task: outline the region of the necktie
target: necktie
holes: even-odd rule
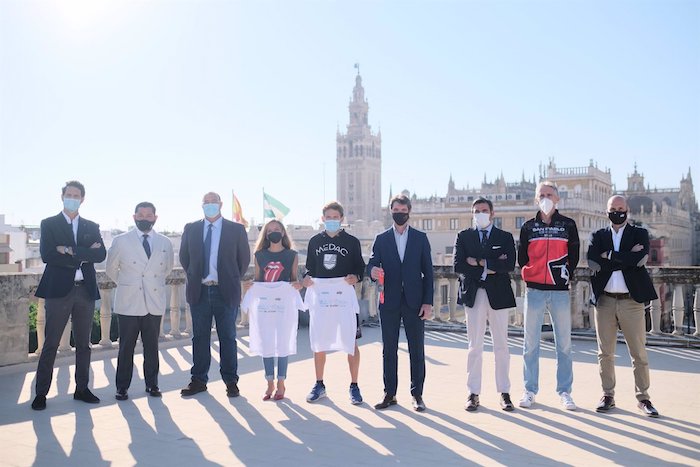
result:
[[[213,224],[209,223],[208,230],[204,242],[203,262],[202,278],[206,278],[209,274],[210,265],[211,245],[212,234]]]
[[[488,231],[486,230],[480,230],[481,238],[481,245],[483,246],[486,242],[488,239]]]
[[[151,250],[150,245],[148,241],[148,236],[149,235],[145,234],[143,236],[143,243],[142,241],[143,247],[148,258],[150,259],[151,255]]]

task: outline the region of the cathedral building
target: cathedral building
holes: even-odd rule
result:
[[[369,107],[362,84],[362,79],[358,70],[351,100],[349,104],[349,123],[345,134],[338,130],[336,139],[337,145],[336,163],[337,177],[337,200],[345,207],[345,219],[348,224],[360,221],[367,223],[382,220],[381,177],[381,131],[374,133],[368,122],[368,113]]]

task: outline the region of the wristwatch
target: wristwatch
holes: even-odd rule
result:
[[[68,247],[66,246],[64,246],[64,254],[68,254]]]

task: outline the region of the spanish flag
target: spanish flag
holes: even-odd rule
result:
[[[232,219],[236,222],[242,224],[247,230],[249,226],[248,220],[244,219],[241,205],[239,201],[234,192],[232,192],[233,198],[233,202],[232,204],[233,208],[233,212]]]

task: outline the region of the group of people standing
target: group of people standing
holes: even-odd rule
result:
[[[360,356],[357,340],[362,337],[355,286],[366,275],[383,286],[379,306],[383,352],[384,396],[374,407],[379,411],[397,404],[399,331],[403,322],[410,358],[410,390],[414,411],[426,411],[423,395],[425,376],[424,321],[432,318],[433,270],[428,235],[410,226],[411,200],[404,195],[395,196],[390,203],[393,226],[376,236],[368,263],[364,262],[359,240],[343,229],[344,209],[335,201],[322,208],[323,230],[309,240],[304,277],[297,277],[298,256],[282,222],[273,219],[263,226],[254,250],[255,280],[240,286],[251,259],[247,235],[242,225],[222,218],[220,195],[210,192],[202,198],[203,219],[185,225],[178,257],[186,275],[186,296],[193,322],[191,379],[180,395],[187,397],[206,391],[211,360],[211,331],[214,320],[219,341],[220,372],[228,397],[238,397],[236,322],[239,309],[250,315],[250,351],[262,357],[267,386],[263,400],[283,400],[289,355],[295,354],[298,309],[308,309],[316,380],[306,400],[313,403],[327,396],[324,380],[326,352],[340,350],[347,353],[350,378],[348,393],[351,404],[364,403],[358,383]],[[94,266],[107,258],[107,274],[117,286],[113,311],[118,315],[120,336],[116,378],[116,400],[127,400],[132,377],[134,348],[139,334],[144,346],[144,384],[150,397],[162,397],[158,382],[158,335],[166,304],[166,279],[173,267],[173,249],[169,239],[152,230],[157,218],[155,205],[146,201],[137,205],[133,216],[136,228],[116,237],[107,254],[97,224],[81,218],[77,212],[85,197],[85,186],[72,180],[62,188],[63,212],[42,221],[40,251],[46,267],[36,294],[46,301],[46,335],[38,364],[33,409],[44,410],[59,341],[70,316],[76,350],[75,400],[97,404],[100,399],[89,390],[90,336],[95,300],[99,298]],[[632,357],[638,406],[648,416],[659,416],[648,397],[649,373],[645,348],[644,303],[656,297],[644,265],[648,256],[649,242],[647,230],[628,224],[625,197],[613,196],[607,204],[611,226],[594,233],[588,253],[589,266],[594,270],[593,283],[603,396],[597,410],[604,413],[615,406],[614,350],[618,323],[625,337]],[[522,226],[517,259],[527,286],[525,302],[524,374],[525,390],[519,407],[532,407],[538,390],[540,332],[546,310],[551,315],[557,352],[557,392],[565,409],[576,410],[571,394],[573,384],[569,280],[579,260],[579,240],[575,222],[555,209],[559,198],[555,184],[543,181],[536,189],[537,215]],[[458,232],[453,266],[460,279],[459,303],[465,306],[469,345],[467,361],[467,411],[476,411],[480,404],[483,345],[487,322],[493,342],[497,388],[503,410],[515,410],[510,395],[508,336],[508,310],[516,305],[508,274],[515,269],[516,254],[513,236],[493,225],[494,211],[492,201],[481,197],[473,202],[474,227]],[[298,291],[307,288],[303,302]]]

